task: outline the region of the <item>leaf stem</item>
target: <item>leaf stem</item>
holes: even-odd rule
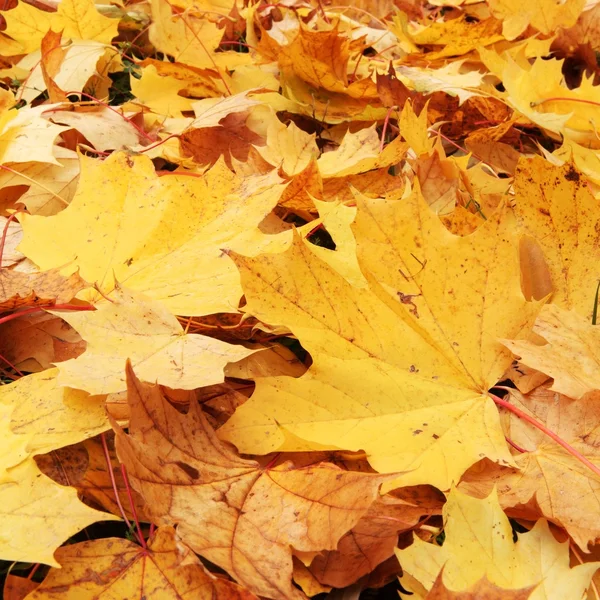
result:
[[[111,462],[108,447],[106,440],[105,434],[103,431],[100,435],[107,467],[114,493],[116,502],[122,517],[125,523],[130,530],[133,529],[133,526],[127,517],[123,507],[121,503]]]
[[[509,438],[505,436],[505,440],[514,448],[518,451],[522,453],[526,453],[528,451],[518,445],[513,441]]]
[[[137,527],[137,536],[139,540],[142,547],[147,551],[147,545],[142,532],[131,490],[125,465],[121,463],[121,469],[122,473],[132,514],[133,514],[134,520]]]
[[[0,165],[1,169],[8,171],[22,178],[31,183],[36,185],[50,194],[57,199],[66,206],[69,206],[69,202],[46,186],[40,183],[34,179],[20,172],[5,165]]]
[[[19,376],[23,377],[24,375],[14,364],[1,354],[0,355],[0,359],[3,361],[13,369]]]
[[[28,580],[32,580],[32,579],[34,575],[41,565],[41,563],[36,563],[32,568],[30,572],[27,577]]]
[[[1,318],[0,319],[0,324],[4,323],[24,315],[33,313],[34,312],[57,309],[55,310],[80,310],[85,311],[92,310],[96,310],[95,306],[89,305],[56,304],[49,304],[47,305],[36,306],[13,313]]]
[[[574,102],[588,104],[595,106],[600,106],[600,103],[594,101],[581,98],[571,98],[563,97],[555,96],[557,97],[552,97],[530,103],[530,107],[534,108],[543,104],[547,102],[556,101],[561,101]]]

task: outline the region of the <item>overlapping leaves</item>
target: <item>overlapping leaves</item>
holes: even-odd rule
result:
[[[0,205],[3,232],[0,241],[0,427],[2,431],[0,559],[61,565],[24,583],[8,578],[30,598],[76,597],[303,598],[339,588],[381,587],[403,570],[402,587],[416,598],[563,598],[583,595],[598,565],[580,550],[597,554],[599,480],[597,327],[600,157],[598,150],[598,6],[578,0],[525,4],[511,1],[406,3],[388,1],[323,3],[160,0],[106,4],[83,0],[7,4],[0,41]],[[112,537],[65,545],[66,540],[91,523],[122,517],[139,543]],[[518,519],[519,533],[515,541],[506,515]]]

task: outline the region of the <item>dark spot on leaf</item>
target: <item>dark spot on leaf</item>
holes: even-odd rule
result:
[[[175,464],[185,472],[190,478],[195,479],[199,479],[200,475],[199,471],[195,468],[186,463],[180,461],[176,461]]]
[[[579,182],[580,178],[580,176],[578,172],[572,167],[574,166],[570,166],[568,171],[566,172],[564,176],[566,180],[570,181]]]

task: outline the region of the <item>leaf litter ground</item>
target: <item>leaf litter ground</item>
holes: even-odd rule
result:
[[[2,10],[0,113],[0,328],[2,460],[0,467],[0,547],[6,599],[91,598],[281,599],[385,597],[438,598],[599,598],[600,487],[597,318],[600,239],[598,4],[581,0],[520,2],[300,2],[155,0],[109,4],[63,0],[57,3],[15,1]]]

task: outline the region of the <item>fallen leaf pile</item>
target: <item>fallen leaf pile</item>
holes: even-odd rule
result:
[[[600,1],[434,0],[295,0],[271,3],[266,0],[9,0],[0,12],[0,561],[7,600],[122,598],[209,600],[340,598],[575,600],[600,598],[600,324]]]

